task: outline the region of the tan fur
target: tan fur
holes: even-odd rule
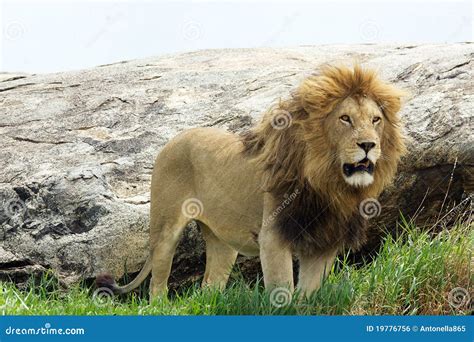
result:
[[[352,223],[357,214],[358,204],[367,197],[376,197],[393,178],[397,164],[405,149],[398,114],[402,92],[379,80],[374,72],[357,66],[353,68],[324,66],[318,74],[308,77],[288,100],[282,101],[264,115],[262,122],[241,137],[218,129],[210,128],[192,129],[179,135],[168,143],[158,156],[154,168],[151,189],[150,232],[150,261],[138,277],[140,281],[151,269],[152,277],[150,292],[153,297],[165,293],[174,251],[184,228],[192,219],[200,223],[207,246],[206,268],[203,285],[224,287],[238,252],[245,255],[260,255],[266,287],[285,286],[293,289],[292,254],[298,254],[302,265],[299,278],[299,286],[304,293],[309,294],[318,288],[322,277],[330,267],[335,256],[342,247],[357,247],[363,243],[365,230],[362,225]],[[343,163],[356,163],[362,152],[357,143],[369,140],[376,145],[369,153],[376,160],[372,183],[365,186],[353,186],[342,176]],[[324,219],[316,220],[320,226],[300,227],[306,237],[295,242],[290,240],[286,230],[300,229],[297,225],[291,228],[291,215],[301,222],[313,222],[314,208],[326,208]],[[288,127],[275,129],[275,122],[282,113],[289,116],[291,123]],[[296,194],[289,205],[281,210],[282,204],[291,192]],[[349,115],[352,121],[350,126],[341,121],[341,115]],[[197,204],[192,211],[185,207],[191,203]],[[375,116],[381,116],[381,122],[374,124]],[[115,287],[118,293],[124,288]]]

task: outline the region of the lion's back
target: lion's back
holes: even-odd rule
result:
[[[199,156],[210,156],[218,157],[222,156],[224,152],[230,153],[231,152],[239,153],[242,148],[242,143],[237,135],[218,128],[208,127],[201,127],[186,130],[180,133],[168,142],[158,156],[157,161],[160,161],[163,157],[175,159],[182,157],[191,162],[199,162]]]
[[[190,177],[194,178],[199,174],[204,173],[204,176],[216,172],[222,174],[222,170],[241,168],[247,163],[242,153],[243,145],[239,136],[218,128],[194,128],[182,132],[168,142],[160,152],[155,162],[154,171],[154,178],[171,177]]]

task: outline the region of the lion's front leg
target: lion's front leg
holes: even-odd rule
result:
[[[285,287],[292,291],[294,290],[293,272],[292,253],[290,244],[282,239],[274,225],[276,220],[271,219],[274,208],[273,199],[267,194],[264,203],[264,209],[263,222],[259,237],[260,256],[264,279],[265,288],[268,290],[278,287]]]
[[[262,230],[262,231],[259,237],[260,251],[260,256],[264,279],[265,288],[268,290],[278,287],[285,287],[293,291],[294,289],[293,272],[292,255],[289,246],[281,241],[274,230],[268,229]]]
[[[320,288],[322,280],[330,271],[335,258],[337,254],[337,251],[330,251],[321,255],[309,256],[299,256],[299,266],[298,289],[302,295],[308,297]]]

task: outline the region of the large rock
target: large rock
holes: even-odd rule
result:
[[[241,131],[257,120],[260,114],[281,96],[285,96],[320,63],[357,60],[380,71],[382,77],[410,91],[411,97],[401,113],[410,139],[408,156],[404,159],[394,186],[386,191],[380,199],[384,209],[372,225],[394,228],[401,212],[408,217],[416,216],[418,224],[438,226],[468,213],[468,196],[474,191],[473,86],[473,43],[461,43],[449,45],[400,46],[369,45],[304,47],[283,49],[250,49],[201,51],[106,65],[88,70],[42,75],[0,74],[0,277],[19,281],[50,268],[67,283],[108,271],[118,277],[138,270],[146,259],[150,178],[155,157],[167,141],[185,129],[198,126],[218,126],[234,131]],[[176,257],[172,281],[177,283],[198,277],[203,268],[203,248],[198,228],[190,226]],[[255,263],[242,261],[242,269],[253,273]]]

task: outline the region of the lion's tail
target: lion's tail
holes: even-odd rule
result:
[[[151,254],[147,259],[144,265],[139,273],[130,283],[123,286],[119,286],[111,275],[105,274],[98,275],[96,278],[96,286],[99,288],[107,288],[113,291],[114,294],[124,294],[138,287],[146,278],[150,272],[152,267]]]

